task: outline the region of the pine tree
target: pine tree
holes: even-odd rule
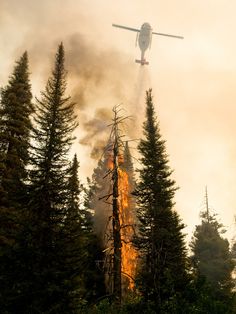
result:
[[[141,140],[138,149],[141,155],[140,161],[143,167],[139,170],[140,176],[135,191],[139,223],[139,234],[135,242],[140,252],[141,260],[141,264],[138,278],[139,288],[146,301],[154,302],[156,311],[159,312],[176,313],[176,308],[180,305],[188,280],[186,269],[187,262],[184,241],[184,237],[181,231],[184,227],[179,218],[177,213],[172,209],[174,204],[173,199],[176,188],[175,183],[170,177],[172,172],[169,167],[165,147],[165,143],[161,138],[159,125],[156,120],[151,90],[146,92],[146,120],[143,127],[145,138]],[[175,310],[171,308],[174,306]]]
[[[88,235],[87,224],[88,226],[86,211],[81,208],[80,197],[81,191],[82,189],[78,177],[79,164],[75,153],[71,166],[68,171],[68,177],[67,196],[65,206],[65,218],[63,222],[63,226],[60,239],[61,245],[62,257],[65,267],[65,274],[68,284],[67,289],[71,291],[71,299],[69,305],[71,312],[76,312],[76,308],[81,304],[82,298],[86,296],[85,285],[85,269],[87,266],[87,239]]]
[[[124,163],[120,166],[128,173],[130,189],[132,192],[134,189],[135,182],[134,173],[134,168],[129,146],[128,141],[126,141],[125,144],[124,149],[124,153],[123,155],[124,159]]]
[[[32,167],[30,179],[30,198],[28,220],[29,221],[27,233],[29,238],[27,242],[27,249],[29,256],[29,264],[31,275],[28,280],[27,293],[24,294],[31,301],[27,304],[22,304],[26,307],[25,312],[60,313],[68,313],[72,312],[74,291],[71,291],[71,277],[68,278],[67,251],[62,249],[62,239],[64,239],[65,228],[65,222],[68,213],[67,208],[68,183],[67,179],[69,164],[67,155],[73,141],[72,133],[77,125],[74,113],[74,104],[70,102],[70,97],[65,97],[66,87],[66,72],[64,66],[64,49],[62,44],[60,44],[55,59],[55,65],[52,74],[47,83],[45,91],[42,92],[41,99],[37,99],[36,114],[34,120],[35,123],[33,131],[32,152]],[[71,204],[76,201],[74,193],[71,193]]]
[[[94,209],[92,205],[94,206],[95,196],[96,184],[89,179],[88,178],[87,187],[83,186],[84,196],[84,232],[86,239],[85,245],[86,249],[86,264],[84,268],[85,297],[88,303],[94,303],[101,298],[106,294],[105,290],[105,286],[103,268],[103,263],[104,257],[102,241],[96,233],[94,226]]]
[[[125,142],[124,151],[124,162],[123,164],[125,168],[126,169],[132,172],[133,174],[134,170],[134,169],[131,155],[129,146],[128,141]]]
[[[89,251],[88,266],[86,276],[86,285],[88,288],[92,286],[92,290],[88,294],[88,298],[90,301],[94,301],[102,297],[108,293],[110,293],[109,288],[109,281],[104,274],[110,266],[109,262],[107,266],[105,255],[104,251],[108,240],[108,232],[109,218],[111,214],[111,206],[107,203],[100,199],[110,193],[110,182],[107,174],[109,170],[108,165],[108,157],[106,153],[103,158],[99,160],[97,166],[94,170],[92,176],[92,180],[88,179],[88,187],[85,192],[85,207],[91,214],[91,231],[89,239],[90,244],[88,247]]]
[[[31,90],[31,86],[29,81],[28,60],[27,52],[25,52],[17,63],[6,87],[1,90],[0,125],[0,284],[1,288],[0,297],[0,307],[2,312],[12,312],[15,300],[19,297],[21,290],[20,278],[22,274],[21,271],[21,258],[24,253],[21,249],[20,239],[24,223],[24,209],[26,202],[27,190],[26,185],[27,175],[27,171],[26,167],[29,160],[29,136],[31,128],[31,123],[30,116],[33,111]]]
[[[201,224],[197,226],[190,246],[193,252],[192,261],[193,269],[195,270],[197,279],[205,280],[207,285],[209,286],[208,291],[209,296],[207,297],[213,299],[212,304],[219,310],[214,310],[215,313],[231,313],[230,307],[232,296],[233,280],[231,275],[234,268],[234,263],[229,248],[229,244],[228,240],[222,237],[222,225],[217,220],[215,215],[210,214],[208,209],[201,213]]]
[[[128,198],[130,211],[132,212],[132,219],[135,226],[137,224],[137,220],[135,206],[136,206],[135,202],[135,198],[133,194],[133,193],[135,189],[135,176],[134,174],[135,172],[134,168],[131,154],[129,146],[128,141],[126,141],[124,149],[124,163],[119,166],[128,174],[128,187],[129,185],[128,192]]]
[[[24,181],[27,176],[26,166],[29,160],[29,135],[31,127],[30,115],[33,113],[33,107],[31,101],[32,97],[31,90],[31,86],[29,81],[28,60],[27,52],[25,52],[17,63],[8,84],[1,92],[1,106],[0,111],[1,115],[0,124],[0,175],[1,193],[0,197],[1,205],[8,206],[14,205],[22,195],[24,188]]]
[[[94,212],[94,229],[96,233],[100,239],[103,243],[101,244],[105,245],[106,240],[104,236],[107,231],[108,224],[109,218],[111,215],[111,205],[105,202],[101,198],[111,193],[110,177],[107,175],[110,170],[108,166],[109,158],[106,153],[102,159],[98,161],[98,165],[94,170],[92,176],[92,180],[90,190],[91,195],[90,196],[90,202],[89,206]]]

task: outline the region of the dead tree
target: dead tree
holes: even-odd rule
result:
[[[122,241],[121,230],[123,226],[121,226],[120,215],[120,208],[119,199],[120,195],[119,188],[119,166],[120,150],[124,149],[124,144],[122,141],[122,135],[120,135],[120,131],[119,127],[121,123],[129,117],[121,117],[119,114],[120,110],[118,106],[113,107],[114,117],[110,126],[111,128],[110,140],[108,141],[113,144],[109,146],[110,168],[104,178],[111,175],[112,188],[110,192],[106,195],[99,198],[105,200],[105,203],[110,203],[112,208],[111,219],[111,223],[110,227],[111,235],[108,239],[109,243],[110,264],[108,268],[106,264],[104,269],[110,269],[109,284],[111,288],[110,293],[114,296],[114,301],[120,304],[122,299]],[[109,264],[109,258],[108,261]]]
[[[114,113],[113,134],[114,138],[113,153],[113,174],[112,178],[113,184],[112,207],[112,220],[113,242],[114,247],[113,262],[113,289],[114,296],[116,301],[120,303],[121,301],[121,245],[122,247],[120,230],[119,209],[118,199],[119,195],[119,186],[118,165],[119,143],[119,139],[118,126],[119,120],[117,114],[117,108],[113,108]]]

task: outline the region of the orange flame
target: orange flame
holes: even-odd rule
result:
[[[123,289],[134,290],[134,280],[136,272],[137,261],[137,252],[133,245],[132,240],[134,233],[134,226],[135,222],[133,209],[131,205],[130,198],[131,189],[129,185],[129,175],[125,170],[118,167],[118,177],[119,211],[119,218],[121,227],[120,231],[122,243],[121,252],[122,281],[122,285]],[[107,160],[107,165],[108,169],[113,170],[114,166],[112,155],[110,154]],[[123,164],[124,160],[123,156],[119,154],[118,159],[118,165]]]
[[[119,194],[119,214],[121,229],[122,249],[121,247],[122,265],[122,271],[123,277],[127,283],[128,289],[133,290],[134,288],[134,279],[136,271],[136,265],[137,253],[134,247],[132,242],[132,238],[134,234],[134,214],[130,205],[130,193],[129,178],[127,172],[120,168],[118,168],[118,172],[119,178],[118,182]]]

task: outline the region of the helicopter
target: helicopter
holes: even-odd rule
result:
[[[148,23],[143,23],[140,29],[128,27],[126,26],[116,24],[112,24],[113,27],[115,27],[135,32],[137,33],[136,40],[136,45],[138,41],[138,43],[141,51],[141,56],[140,60],[136,59],[135,61],[136,63],[140,63],[142,65],[148,65],[149,63],[145,58],[145,51],[149,48],[151,47],[152,37],[152,35],[158,35],[182,39],[185,37],[161,33],[153,32],[152,29],[151,25]]]

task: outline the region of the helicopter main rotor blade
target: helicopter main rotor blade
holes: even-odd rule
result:
[[[179,36],[167,34],[161,33],[152,32],[152,34],[164,36],[176,38],[180,39],[184,39],[184,37],[183,36]]]
[[[114,27],[120,28],[124,29],[137,32],[140,32],[140,30],[138,29],[128,27],[120,25],[114,24],[111,25]]]

